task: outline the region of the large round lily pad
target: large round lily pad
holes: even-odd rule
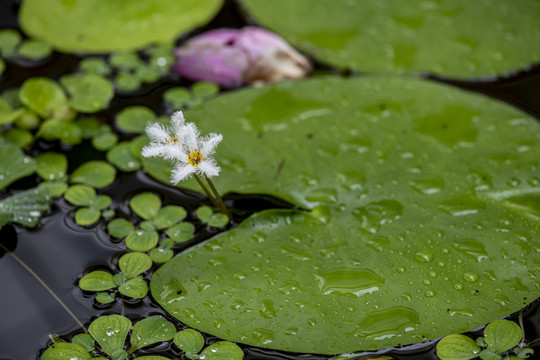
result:
[[[501,103],[449,87],[415,79],[369,77],[356,79],[328,78],[245,90],[218,98],[186,113],[186,119],[197,123],[202,133],[219,132],[225,137],[215,153],[223,172],[214,181],[220,191],[271,194],[301,206],[307,211],[268,210],[253,216],[236,228],[187,250],[160,267],[151,280],[152,295],[168,312],[190,326],[225,339],[274,349],[330,354],[415,343],[472,329],[516,311],[540,295],[540,123],[527,115]]]
[[[256,20],[275,31],[319,60],[332,65],[364,72],[385,73],[420,73],[427,72],[454,78],[489,77],[522,69],[540,61],[540,2],[533,0],[504,0],[490,1],[444,0],[429,1],[373,0],[356,1],[342,0],[280,0],[276,1],[258,0],[241,0]]]
[[[182,32],[188,31],[209,21],[216,13],[222,5],[222,0],[163,0],[141,1],[79,0],[71,1],[55,0],[44,2],[40,0],[25,0],[22,5],[20,13],[21,25],[26,34],[39,38],[53,45],[56,49],[67,52],[83,52],[98,53],[114,51],[135,49],[153,42],[162,42],[172,40]]]

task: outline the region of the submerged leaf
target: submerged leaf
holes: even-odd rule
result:
[[[110,356],[115,352],[119,350],[122,350],[128,333],[131,327],[131,321],[124,316],[116,315],[110,315],[106,316],[102,316],[93,321],[88,328],[89,334],[95,339],[106,354]]]
[[[175,335],[176,331],[175,326],[160,315],[156,315],[145,318],[134,325],[130,339],[132,346],[130,353],[134,351],[159,342],[172,340]]]

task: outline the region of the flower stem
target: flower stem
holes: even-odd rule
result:
[[[220,206],[217,201],[212,195],[206,186],[197,174],[194,174],[194,177],[207,196],[217,208],[220,208]]]
[[[213,192],[217,201],[219,204],[218,209],[219,207],[232,222],[233,218],[231,214],[225,204],[222,198],[213,183],[209,177],[205,176],[205,178]]]
[[[75,321],[84,331],[86,333],[88,332],[84,325],[58,296],[54,292],[31,268],[17,256],[14,254],[7,248],[4,245],[0,244],[0,248],[1,248],[15,260],[37,280],[52,296],[64,309]]]

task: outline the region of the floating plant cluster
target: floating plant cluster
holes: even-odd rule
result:
[[[245,358],[384,359],[410,358],[396,350],[405,345],[422,343],[440,360],[510,360],[530,358],[536,342],[523,324],[523,311],[540,296],[539,270],[540,256],[540,122],[505,103],[416,76],[423,73],[456,79],[487,78],[516,73],[540,62],[540,4],[535,0],[467,1],[400,1],[250,0],[158,0],[150,2],[27,0],[9,6],[18,11],[19,28],[0,28],[0,228],[17,230],[0,243],[0,267],[10,258],[29,272],[72,317],[77,326],[51,325],[50,341],[38,344],[31,356],[46,360],[129,359],[241,359]],[[12,237],[29,233],[37,236],[52,225],[63,227],[65,236],[84,234],[115,255],[92,265],[79,264],[69,294],[91,310],[80,319],[24,259]],[[244,20],[231,24],[225,10]],[[498,319],[519,312],[517,322]],[[486,325],[482,333],[459,334]],[[59,213],[62,224],[49,223]]]

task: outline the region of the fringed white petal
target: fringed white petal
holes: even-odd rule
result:
[[[185,126],[185,119],[183,115],[182,111],[178,111],[174,113],[173,112],[171,119],[172,130],[176,136],[180,135],[183,131],[183,129]]]
[[[153,142],[157,142],[162,143],[166,141],[166,140],[170,138],[169,132],[167,130],[163,125],[156,123],[151,123],[153,124],[149,124],[146,128],[146,132],[148,136]]]
[[[208,160],[204,160],[198,165],[197,169],[204,175],[210,178],[210,177],[217,176],[221,170],[219,166],[216,165],[214,161],[212,159]]]
[[[165,146],[160,144],[153,143],[143,148],[141,153],[143,157],[151,157],[162,156],[165,150]]]
[[[196,169],[190,165],[186,164],[176,164],[171,173],[171,182],[176,185],[177,184],[181,181],[186,179],[188,178],[195,173]]]
[[[183,144],[182,144],[188,152],[190,152],[196,149],[198,149],[198,142],[199,132],[196,126],[192,123],[188,123],[184,128],[183,136],[182,141],[183,139]]]
[[[184,150],[179,144],[175,143],[176,144],[169,144],[165,146],[164,145],[164,150],[162,154],[163,158],[167,160],[171,160],[178,161],[183,163],[187,163],[188,155]]]
[[[211,134],[204,138],[201,143],[201,148],[200,150],[202,154],[206,157],[212,155],[215,151],[216,146],[220,143],[223,137],[221,134],[219,134],[211,133]]]

